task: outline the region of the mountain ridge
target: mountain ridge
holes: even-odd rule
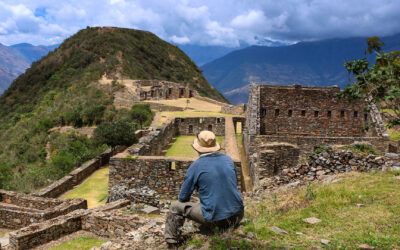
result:
[[[349,82],[347,73],[343,65],[345,61],[366,57],[364,52],[367,47],[365,37],[358,37],[356,38],[337,38],[319,41],[307,42],[300,42],[293,45],[277,47],[253,46],[232,52],[201,67],[206,78],[212,84],[221,92],[233,103],[247,102],[246,96],[241,93],[239,97],[234,90],[239,89],[247,85],[252,81],[268,84],[279,85],[290,85],[297,83],[308,86],[325,86],[338,85],[342,87],[346,86]],[[400,33],[398,34],[381,38],[385,43],[384,50],[400,50]],[[373,56],[368,56],[369,60],[373,60]]]

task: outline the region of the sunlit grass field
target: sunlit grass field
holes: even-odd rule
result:
[[[165,155],[165,156],[174,157],[198,157],[198,154],[192,147],[193,142],[196,137],[194,136],[180,136],[178,137],[177,137],[173,144],[167,151]],[[223,147],[223,136],[217,136],[216,139],[219,144]],[[219,152],[223,152],[225,151],[221,151]]]
[[[100,205],[104,205],[106,203],[108,192],[108,179],[109,167],[103,168],[99,170],[94,173],[80,185],[74,189],[66,193],[62,198],[66,199],[81,198],[87,199],[89,209],[90,208],[95,207]]]
[[[260,203],[247,206],[247,217],[250,221],[244,230],[256,233],[258,239],[271,242],[273,247],[293,246],[300,249],[306,249],[324,246],[320,243],[320,239],[330,240],[329,246],[325,246],[331,249],[344,248],[357,248],[361,244],[367,244],[378,249],[399,249],[400,245],[400,179],[394,178],[400,172],[378,173],[354,173],[346,174],[343,179],[335,183],[327,184],[313,184],[309,187],[272,194],[262,198]],[[276,226],[287,231],[288,235],[278,235],[267,229],[272,226]],[[310,217],[317,217],[323,221],[313,225],[305,223],[302,219]],[[297,231],[305,235],[296,234]],[[360,208],[357,204],[363,204]]]
[[[88,250],[95,246],[98,247],[102,244],[106,242],[105,240],[95,238],[91,237],[79,237],[66,242],[64,242],[57,246],[51,248],[51,250]]]

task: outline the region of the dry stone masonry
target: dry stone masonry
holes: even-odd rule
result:
[[[109,201],[114,201],[122,198],[131,200],[136,203],[145,203],[160,207],[164,205],[159,201],[164,200],[177,199],[185,174],[190,165],[196,160],[192,158],[174,157],[148,156],[135,157],[133,158],[123,153],[111,158],[110,163],[109,186]],[[235,166],[238,179],[238,184],[240,190],[241,188],[241,166],[240,162],[235,162]]]
[[[62,200],[37,197],[10,191],[0,190],[0,227],[12,229],[17,229],[37,222],[41,222],[62,215],[67,214],[78,209],[86,209],[87,205],[86,200],[82,199],[66,200]]]
[[[266,188],[272,188],[284,184],[297,182],[304,183],[311,181],[323,179],[328,175],[334,175],[353,171],[364,172],[394,170],[400,170],[400,160],[398,155],[393,153],[388,153],[384,156],[355,153],[351,148],[343,149],[333,149],[330,147],[317,154],[311,154],[307,159],[305,163],[294,166],[285,166],[279,174],[268,176],[261,181],[262,185]]]
[[[357,141],[372,145],[377,149],[383,152],[388,150],[388,137],[378,110],[373,103],[361,99],[350,102],[345,99],[337,98],[340,91],[339,87],[304,87],[300,85],[284,86],[259,85],[252,83],[250,89],[250,93],[246,115],[246,124],[243,134],[244,145],[249,164],[249,169],[252,179],[253,185],[257,185],[259,179],[272,174],[279,174],[281,169],[289,164],[295,165],[299,157],[311,152],[317,147],[327,145],[344,145],[351,144]],[[273,143],[284,143],[292,146],[270,149]],[[281,159],[290,159],[288,164]],[[285,152],[291,152],[286,157]]]

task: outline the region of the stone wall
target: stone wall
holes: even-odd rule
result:
[[[369,125],[372,121],[370,113],[365,111],[368,105],[363,99],[355,100],[351,102],[337,97],[340,92],[339,87],[304,87],[300,85],[288,86],[277,86],[261,85],[260,90],[260,104],[259,109],[260,115],[260,134],[269,135],[281,135],[285,134],[307,136],[354,137],[358,137],[367,135],[372,136],[377,135],[375,130],[372,126],[367,132],[363,128]]]
[[[102,166],[107,165],[111,156],[123,151],[126,147],[117,146],[114,150],[109,149],[105,151],[101,154],[95,158],[83,164],[83,165],[69,173],[70,174],[66,176],[43,189],[38,193],[34,196],[53,198],[57,197],[66,192],[70,190],[75,186],[85,179]]]
[[[130,204],[130,202],[126,200],[122,200],[115,202],[89,210],[83,209],[76,210],[67,214],[42,222],[32,224],[28,226],[12,232],[9,235],[10,242],[9,249],[18,249],[16,250],[30,249],[47,243],[51,241],[59,239],[61,237],[83,229],[87,229],[87,218],[93,214],[103,214],[108,211],[120,208]]]
[[[128,153],[134,156],[159,156],[164,155],[165,151],[171,144],[176,136],[183,135],[195,135],[203,130],[211,130],[218,136],[223,136],[225,133],[225,117],[183,117],[181,118],[176,118],[170,121],[166,124],[153,131],[150,131],[147,135],[140,138],[139,143],[135,144],[128,148]],[[243,118],[238,117],[238,121],[242,121]]]
[[[264,146],[273,143],[288,143],[298,147],[301,156],[311,152],[317,147],[327,145],[342,145],[351,144],[358,141],[373,145],[379,151],[384,152],[388,151],[388,137],[378,110],[372,102],[367,100],[357,100],[349,103],[346,99],[340,99],[336,97],[341,90],[337,87],[303,87],[299,85],[287,86],[280,86],[258,85],[252,82],[246,115],[246,125],[243,131],[243,137],[244,145],[249,164],[249,171],[252,178],[253,185],[257,185],[258,179],[270,175],[272,170],[277,168],[277,164],[272,162],[276,161],[277,157],[272,151]],[[291,164],[295,165],[295,158]]]
[[[272,188],[284,184],[291,183],[306,183],[310,181],[319,180],[326,178],[330,175],[354,171],[363,172],[386,170],[399,170],[400,168],[399,156],[396,154],[387,154],[384,156],[370,155],[362,155],[355,153],[350,149],[338,149],[334,150],[329,147],[327,149],[317,154],[313,154],[308,157],[305,162],[291,167],[285,167],[280,174],[263,180],[260,185],[266,188]]]
[[[29,225],[32,223],[41,222],[70,212],[78,209],[87,208],[86,200],[82,199],[66,200],[61,200],[37,197],[20,193],[8,191],[0,190],[0,227],[16,229]]]
[[[155,206],[160,206],[160,199],[177,199],[186,172],[189,167],[196,159],[192,158],[174,157],[166,157],[148,156],[132,158],[122,154],[120,154],[110,159],[109,192],[109,201],[113,201],[122,198],[129,199],[137,203],[146,203]],[[238,179],[238,185],[241,190],[241,167],[240,162],[235,162],[235,166]]]
[[[240,104],[236,105],[226,105],[221,108],[221,112],[223,113],[237,115],[244,115],[246,110],[246,105],[244,104]]]
[[[225,117],[183,117],[181,118],[175,118],[175,126],[177,130],[177,135],[195,135],[203,130],[208,130],[213,132],[217,136],[221,136],[225,135]]]
[[[163,155],[163,150],[167,149],[168,145],[172,142],[172,140],[176,135],[176,127],[174,121],[170,121],[169,123],[160,127],[153,131],[150,131],[147,135],[140,138],[138,143],[133,145],[127,149],[128,153],[135,156],[146,155]]]
[[[190,89],[187,84],[156,80],[140,80],[134,82],[137,86],[136,90],[136,94],[140,97],[140,101],[147,100],[173,99],[184,98],[189,98],[198,96],[197,91]]]

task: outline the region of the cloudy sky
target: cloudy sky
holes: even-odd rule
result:
[[[263,39],[291,43],[303,40],[315,40],[336,37],[367,36],[377,35],[382,36],[400,32],[400,0],[216,0],[35,0],[0,0],[0,43],[8,45],[24,42],[49,45],[62,42],[65,38],[88,26],[113,26],[133,28],[151,31],[162,38],[174,43],[184,44],[238,46],[241,41],[252,45]]]

